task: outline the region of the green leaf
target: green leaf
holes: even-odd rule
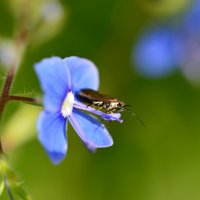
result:
[[[4,183],[4,179],[2,175],[0,178],[0,197],[3,192],[5,184]]]
[[[29,194],[25,191],[21,185],[21,182],[19,182],[15,173],[10,167],[7,160],[8,160],[6,156],[1,156],[0,161],[0,195],[1,195],[5,186],[4,175],[5,177],[10,191],[19,197],[20,197],[21,200],[31,200],[31,198]]]
[[[21,185],[21,183],[14,182],[10,184],[10,187],[12,191],[16,193],[16,195],[17,195],[23,200],[31,200],[31,198],[29,194],[28,195],[27,191],[25,191]]]

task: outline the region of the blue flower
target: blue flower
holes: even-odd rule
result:
[[[93,151],[97,148],[102,148],[111,146],[113,143],[112,139],[104,125],[95,117],[85,112],[81,112],[80,109],[97,115],[103,119],[108,121],[112,121],[116,120],[122,122],[120,119],[121,115],[119,113],[107,114],[93,108],[84,104],[77,99],[76,95],[82,88],[89,88],[94,90],[98,90],[99,82],[98,70],[92,62],[86,59],[77,57],[68,57],[64,59],[57,57],[53,57],[51,58],[47,58],[36,64],[35,69],[40,81],[41,86],[44,93],[43,103],[44,105],[44,111],[41,113],[37,122],[37,128],[39,135],[39,139],[53,163],[58,164],[64,159],[67,151],[67,137],[66,133],[68,121],[69,121],[88,149]]]
[[[193,34],[198,34],[199,36],[200,32],[200,19],[199,21],[200,13],[200,0],[193,0],[193,4],[192,5],[185,14],[185,15],[182,16],[182,22],[181,26],[183,26],[183,33],[185,32],[195,35]]]
[[[176,34],[169,28],[165,27],[158,27],[155,29],[153,29],[144,34],[138,42],[133,52],[132,60],[136,63],[135,67],[138,73],[140,74],[151,78],[160,77],[170,73],[177,67],[178,61],[178,57],[175,56],[175,52],[177,48],[176,38]]]
[[[133,50],[132,56],[132,60],[135,68],[138,73],[146,77],[151,78],[157,78],[162,77],[171,73],[178,67],[184,72],[185,76],[189,79],[194,79],[199,80],[200,74],[200,46],[198,41],[200,40],[200,0],[196,0],[187,12],[185,12],[182,16],[156,27],[146,31],[138,41],[135,46]]]

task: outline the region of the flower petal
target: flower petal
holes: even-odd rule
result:
[[[112,145],[113,143],[113,141],[109,133],[103,124],[98,120],[94,117],[90,115],[79,111],[80,110],[74,109],[72,113],[69,117],[69,119],[73,127],[77,133],[86,145],[86,146],[91,147],[93,147],[90,149],[99,148],[108,147]]]
[[[60,109],[63,100],[65,96],[70,89],[70,75],[69,70],[65,63],[61,58],[57,57],[51,57],[53,58],[48,58],[44,59],[40,62],[35,65],[35,69],[40,81],[44,94],[44,106],[47,111],[56,112]]]
[[[85,146],[91,153],[95,153],[96,151],[96,147],[89,143],[85,143],[84,141]]]
[[[39,135],[39,139],[49,156],[53,163],[56,164],[60,163],[64,158],[66,154],[67,149],[66,132],[66,119],[63,118],[60,114],[54,113],[49,113],[45,111],[41,113],[37,122],[37,128]]]
[[[121,118],[121,114],[119,113],[107,113],[101,112],[101,111],[91,107],[91,106],[86,105],[80,102],[75,101],[74,103],[74,107],[79,109],[87,111],[99,116],[100,117],[104,120],[109,121],[115,121],[115,120],[121,123],[124,121],[121,119],[119,118]]]
[[[69,67],[71,80],[72,84],[72,89],[74,93],[81,91],[79,90],[85,88],[89,88],[94,90],[98,90],[99,84],[99,76],[98,71],[95,65],[90,61],[86,59],[73,56],[72,57],[68,57],[64,59],[64,61],[67,65]]]

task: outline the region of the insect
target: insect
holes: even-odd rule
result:
[[[122,112],[126,110],[127,111],[133,115],[137,120],[139,120],[142,125],[145,126],[142,120],[127,108],[127,107],[131,105],[127,105],[123,102],[111,96],[102,94],[97,91],[90,89],[83,89],[78,93],[78,97],[85,103],[94,108],[99,110],[103,109],[108,113]]]
[[[120,112],[124,111],[124,107],[126,107],[125,103],[113,97],[99,93],[98,91],[95,91],[91,89],[82,89],[78,94],[81,99],[86,103],[88,103],[88,105],[92,107],[106,110],[107,113]]]

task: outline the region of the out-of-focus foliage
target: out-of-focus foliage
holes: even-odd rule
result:
[[[27,92],[34,94],[40,91],[39,84],[33,69],[33,64],[45,57],[56,55],[62,57],[74,55],[88,58],[94,61],[100,72],[100,91],[118,98],[131,105],[134,112],[142,118],[147,127],[143,128],[130,113],[123,112],[124,124],[112,122],[108,129],[114,140],[114,147],[99,150],[94,154],[90,154],[76,135],[72,128],[68,127],[69,150],[65,160],[60,166],[52,166],[38,140],[34,139],[20,146],[9,154],[13,166],[25,182],[26,189],[30,192],[33,199],[40,200],[70,199],[75,200],[130,199],[145,200],[184,200],[200,198],[200,130],[199,125],[200,117],[199,113],[200,89],[191,85],[178,70],[173,75],[157,80],[147,80],[138,75],[132,68],[130,58],[132,48],[141,32],[151,19],[156,26],[161,17],[155,14],[153,19],[149,17],[149,11],[145,11],[138,2],[131,0],[88,0],[82,1],[62,0],[63,7],[70,13],[62,30],[57,36],[45,43],[41,44],[40,48],[29,48],[16,77],[11,94]],[[10,34],[13,23],[13,13],[9,11],[6,0],[0,5],[0,23],[2,27],[0,31],[1,35]],[[11,112],[18,106],[9,104],[5,113],[8,122],[13,113]],[[8,196],[5,192],[1,199],[8,200]],[[19,118],[26,118],[27,114],[21,114]],[[152,4],[156,6],[156,1]],[[177,1],[173,1],[174,6]]]
[[[17,147],[30,140],[35,136],[36,130],[35,126],[37,117],[39,113],[41,110],[41,108],[33,106],[34,105],[21,105],[11,116],[4,126],[4,128],[2,131],[3,133],[1,138],[4,145],[3,147],[6,152],[12,151],[16,149],[16,147]]]
[[[176,15],[185,9],[190,5],[193,0],[192,1],[190,0],[138,0],[143,9],[151,14],[156,17],[164,17],[169,16]]]
[[[14,171],[11,169],[8,163],[7,158],[5,155],[1,155],[0,160],[0,187],[1,185],[0,195],[3,191],[3,188],[6,188],[10,196],[10,200],[12,198],[16,199],[17,197],[21,199],[22,200],[31,200],[31,198],[23,188],[22,185],[22,183],[18,182],[17,178]],[[13,195],[12,193],[14,193],[14,197]]]
[[[37,45],[52,38],[58,33],[59,33],[62,27],[65,20],[67,11],[64,11],[64,9],[62,5],[59,0],[37,0],[33,1],[25,0],[12,0],[8,2],[11,12],[15,19],[17,28],[26,28],[29,33],[29,39],[32,45]]]
[[[1,38],[0,41],[0,64],[1,66],[10,67],[12,65],[16,55],[15,56],[16,48],[14,42],[10,39]]]

